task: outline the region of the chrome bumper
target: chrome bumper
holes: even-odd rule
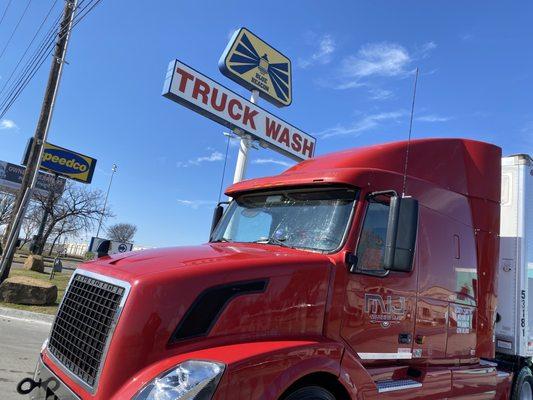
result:
[[[33,390],[29,395],[28,399],[37,400],[80,400],[80,398],[65,385],[43,362],[40,355],[38,361],[34,377],[34,381],[41,384]]]

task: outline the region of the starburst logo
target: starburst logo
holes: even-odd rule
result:
[[[221,69],[224,74],[250,89],[257,89],[278,105],[288,105],[292,102],[291,95],[291,71],[289,59],[266,44],[250,32],[242,28],[231,47],[223,57]]]

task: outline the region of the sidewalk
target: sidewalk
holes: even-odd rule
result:
[[[0,307],[0,318],[5,318],[12,319],[24,322],[32,322],[46,324],[50,325],[53,321],[55,317],[54,315],[45,314],[34,312],[4,307]]]

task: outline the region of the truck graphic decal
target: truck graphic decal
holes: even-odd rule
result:
[[[377,294],[365,293],[365,305],[364,312],[369,315],[371,323],[379,323],[383,328],[387,328],[394,323],[398,323],[405,318],[406,310],[406,298],[400,296],[393,298],[393,296],[387,296],[385,300],[381,295]]]

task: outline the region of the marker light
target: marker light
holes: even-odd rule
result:
[[[147,385],[135,396],[134,400],[210,400],[226,367],[222,364],[207,361],[189,360],[178,365],[154,379]]]

